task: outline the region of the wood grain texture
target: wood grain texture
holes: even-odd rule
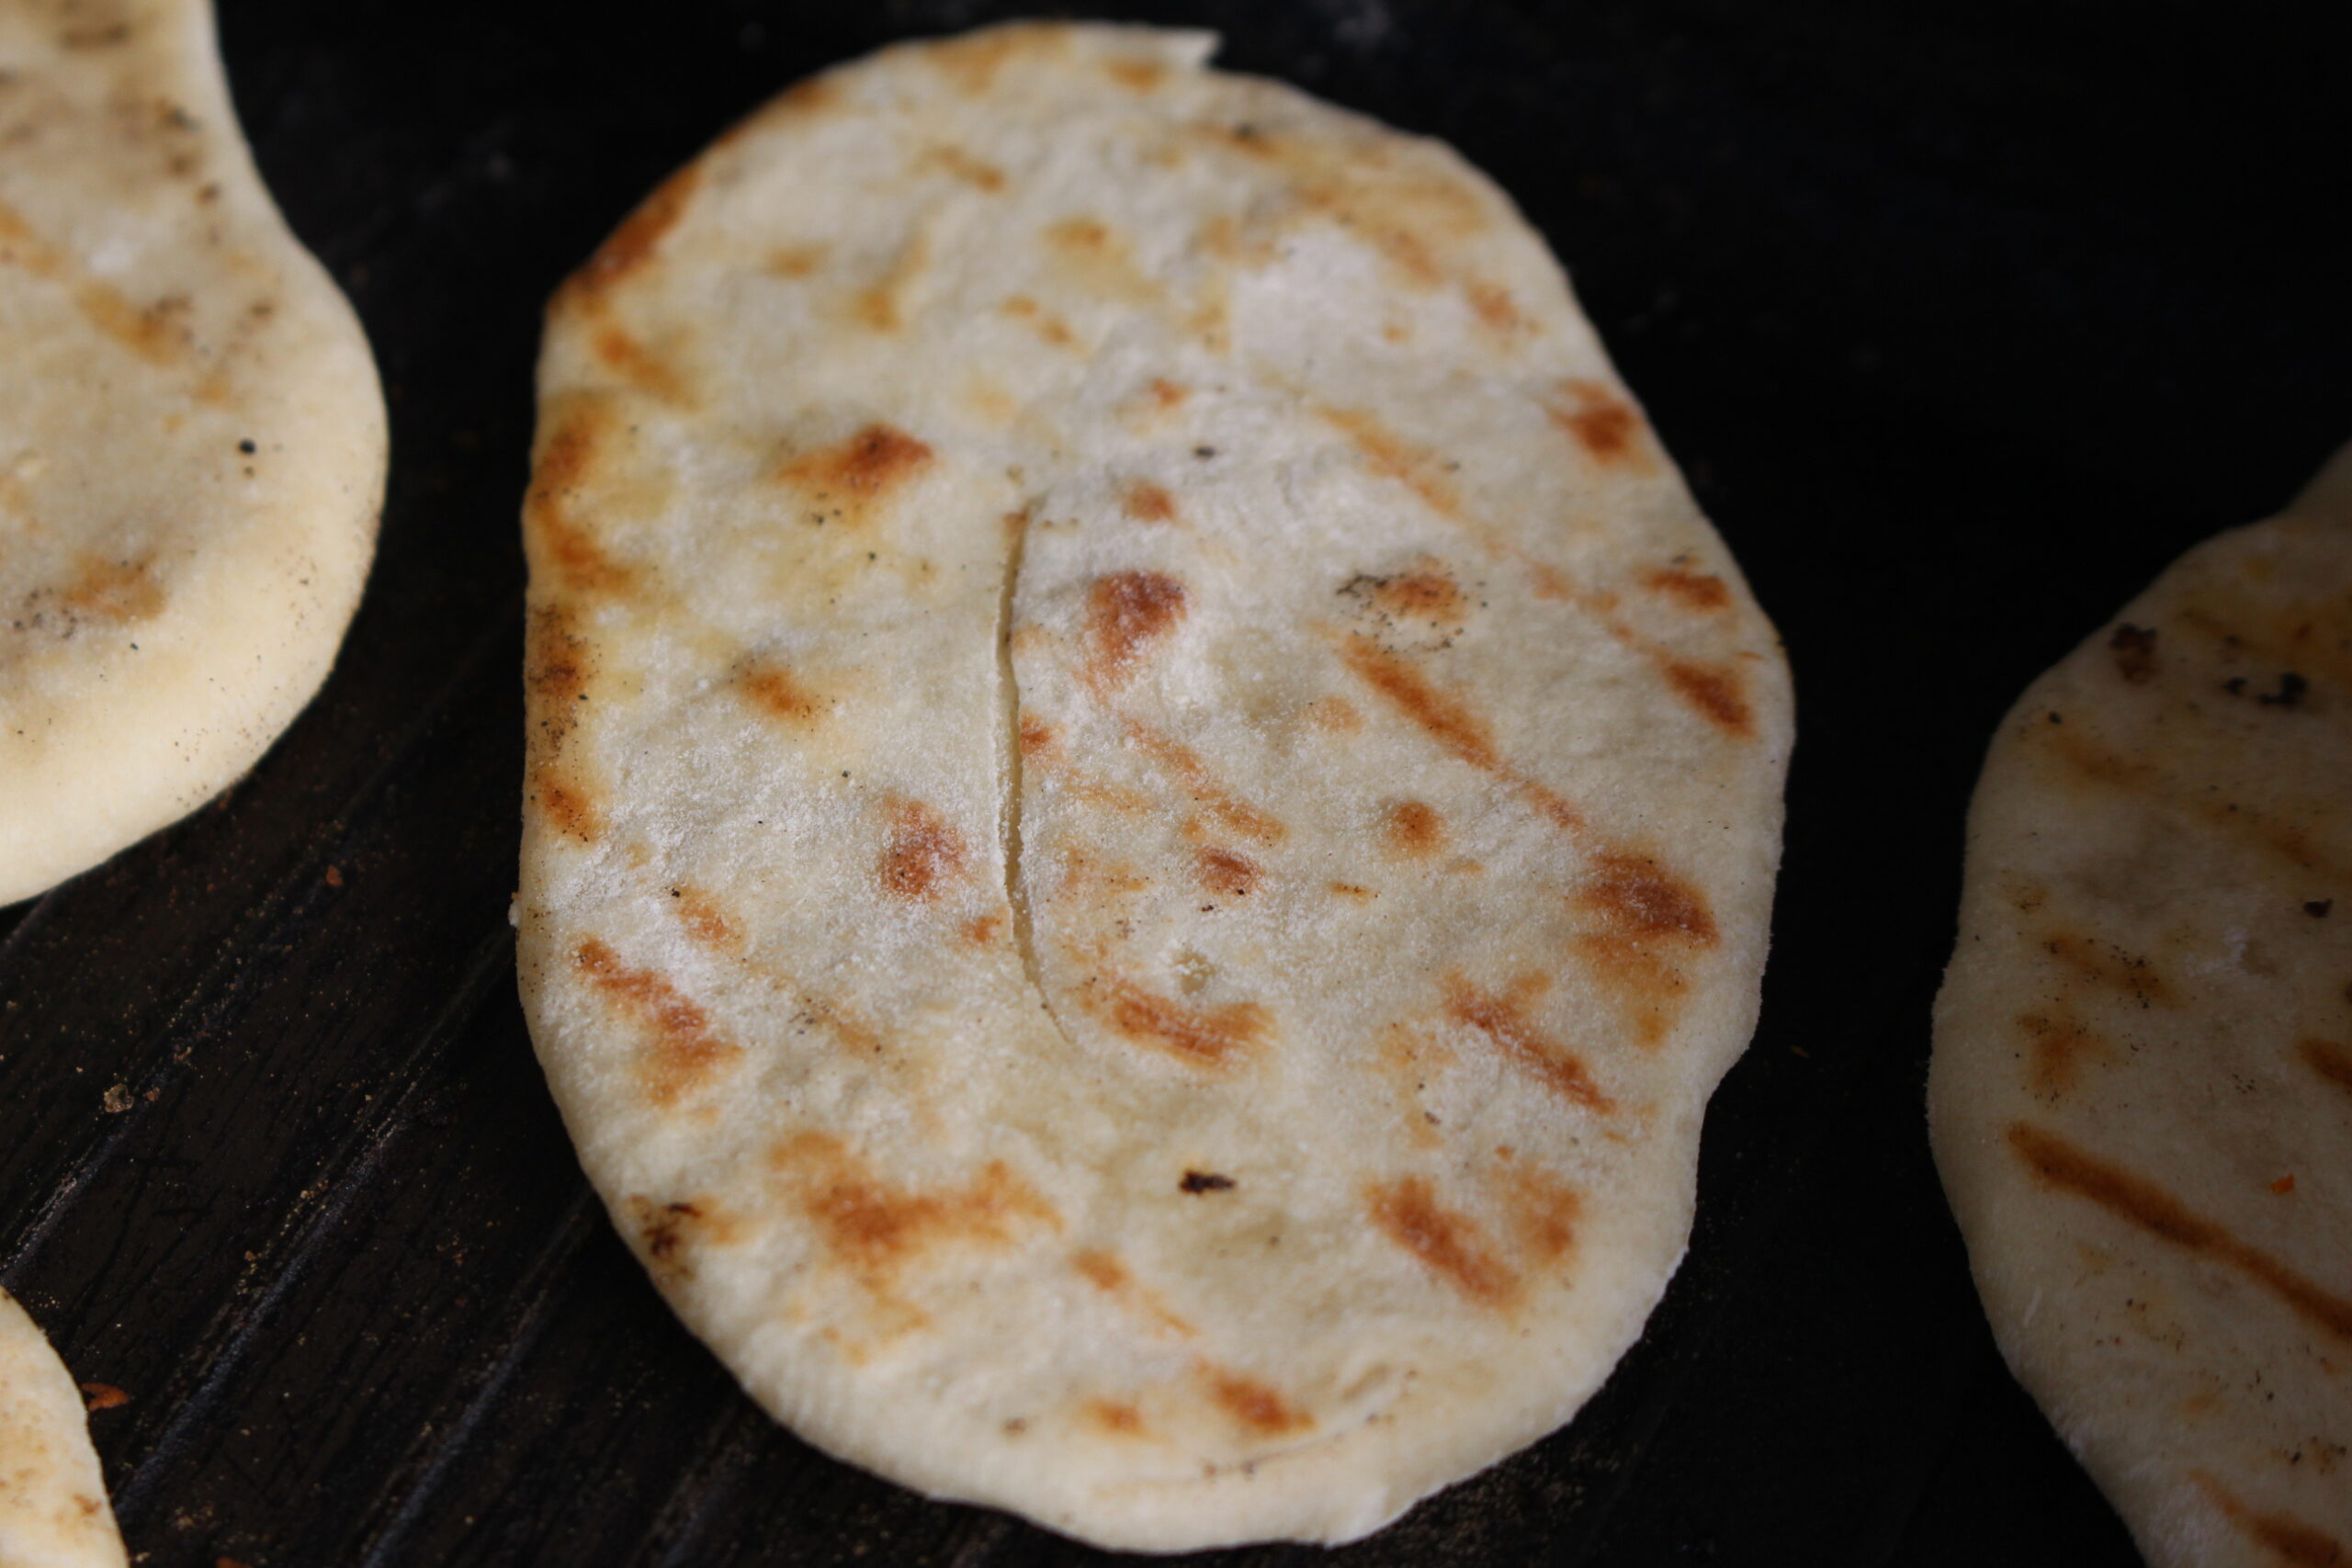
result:
[[[1275,8],[1200,0],[1148,7],[1150,20],[1224,27],[1231,61],[1453,142],[1510,190],[1569,264],[1589,311],[1790,639],[1804,709],[1765,1026],[1710,1118],[1693,1251],[1642,1343],[1574,1427],[1337,1559],[1360,1563],[2130,1563],[2129,1542],[1998,1364],[1927,1164],[1918,1075],[1957,885],[1960,819],[1985,734],[2024,682],[2194,539],[2273,507],[2352,426],[2350,255],[2305,218],[2346,133],[2316,20],[2253,41],[2183,12],[2094,8],[2067,30],[2018,6],[1856,23],[1840,8],[1301,0]],[[818,1457],[762,1419],[670,1317],[587,1197],[529,1055],[503,956],[521,765],[519,500],[538,305],[656,178],[786,81],[899,34],[972,26],[1009,8],[944,0],[811,15],[753,4],[680,4],[652,30],[547,6],[222,4],[228,69],[259,161],[293,227],[345,283],[370,329],[392,403],[395,462],[379,563],[332,682],[287,738],[222,803],[0,922],[0,1271],[83,1377],[132,1396],[93,1422],[130,1544],[155,1568],[304,1564],[1080,1563],[1097,1556],[991,1515],[932,1506]],[[1264,1549],[1240,1562],[1326,1562],[1307,1550]]]

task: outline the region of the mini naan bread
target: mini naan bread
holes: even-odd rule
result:
[[[1703,1104],[1755,1021],[1792,716],[1776,637],[1575,309],[1555,262],[1500,194],[1453,154],[1268,83],[1205,72],[1208,36],[1106,27],[1020,27],[889,50],[790,91],[660,188],[559,294],[549,314],[527,532],[531,573],[521,985],[536,1043],[587,1169],[662,1292],[765,1406],[814,1443],[931,1494],[997,1504],[1099,1543],[1170,1550],[1264,1537],[1351,1539],[1565,1421],[1636,1337],[1686,1245]]]
[[[259,181],[232,115],[203,0],[0,0],[0,905],[40,892],[186,814],[246,772],[321,685],[357,600],[372,551],[386,460],[385,412],[360,326],[330,280],[288,232]]]
[[[2003,1355],[2159,1566],[2352,1564],[2352,451],[2284,516],[2201,545],[2026,693],[1996,739],[1973,801],[1958,948],[1938,1003],[1928,1107],[1935,1156]]]
[[[122,1568],[128,1558],[107,1504],[101,1470],[90,1441],[83,1400],[69,1372],[32,1320],[5,1290],[0,1290],[0,1564],[7,1568]]]

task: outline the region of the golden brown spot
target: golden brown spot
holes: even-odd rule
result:
[[[1144,1425],[1140,1412],[1135,1404],[1099,1398],[1089,1401],[1083,1407],[1086,1416],[1093,1424],[1114,1435],[1130,1436],[1142,1434]]]
[[[152,576],[152,555],[119,561],[85,554],[78,559],[76,579],[62,592],[62,603],[79,615],[124,625],[151,618],[164,607],[165,592]]]
[[[2258,1512],[2241,1501],[2207,1472],[2192,1471],[2191,1475],[2206,1490],[2233,1526],[2255,1540],[2288,1568],[2340,1568],[2352,1562],[2352,1551],[2325,1532],[2290,1514]]]
[[[1156,1331],[1167,1337],[1190,1337],[1197,1331],[1189,1323],[1168,1309],[1158,1294],[1138,1282],[1116,1257],[1098,1249],[1084,1249],[1072,1256],[1073,1266],[1092,1286],[1150,1322]]]
[[[1603,1092],[1578,1056],[1541,1032],[1524,1013],[1520,997],[1483,993],[1456,974],[1445,979],[1447,1016],[1455,1022],[1476,1030],[1500,1049],[1505,1060],[1560,1096],[1595,1112],[1606,1113],[1615,1109],[1612,1100]]]
[[[2051,932],[2042,939],[2043,951],[2082,976],[2129,993],[2141,1006],[2173,1006],[2175,999],[2161,974],[2144,957],[2134,957],[2111,945],[2062,932]]]
[[[677,171],[643,200],[579,270],[565,283],[560,295],[589,304],[648,263],[666,234],[677,223],[704,176],[699,161]]]
[[[1211,1368],[1203,1370],[1213,1400],[1243,1427],[1259,1435],[1275,1436],[1313,1427],[1312,1417],[1288,1405],[1273,1389],[1261,1382],[1227,1371]]]
[[[2340,1089],[2352,1092],[2352,1051],[2340,1043],[2318,1037],[2306,1037],[2300,1041],[2297,1049],[2301,1059],[2315,1072]]]
[[[803,726],[812,723],[826,715],[827,705],[810,692],[782,665],[756,659],[746,662],[735,676],[734,686],[752,705],[772,716]]]
[[[852,303],[852,312],[864,326],[877,333],[896,333],[905,324],[907,297],[914,282],[929,264],[929,245],[924,237],[919,232],[901,247],[886,270],[869,285],[858,292]]]
[[[1521,1283],[1473,1218],[1441,1205],[1428,1179],[1413,1176],[1368,1186],[1364,1191],[1370,1216],[1376,1228],[1454,1289],[1482,1305],[1504,1310],[1516,1303]]]
[[[607,322],[591,339],[594,351],[603,364],[632,387],[662,400],[683,406],[695,401],[693,394],[674,367],[656,355],[617,324]]]
[[[1716,942],[1718,933],[1702,893],[1672,875],[1648,857],[1611,851],[1594,856],[1590,875],[1577,895],[1578,906],[1605,919],[1614,931],[1646,941],[1673,941],[1706,946]]]
[[[962,872],[967,852],[960,834],[927,807],[915,801],[899,801],[890,809],[891,833],[880,862],[878,876],[885,892],[906,901],[931,897],[943,881]]]
[[[1378,897],[1375,890],[1363,885],[1340,881],[1334,881],[1329,884],[1329,890],[1335,895],[1359,901],[1366,901]]]
[[[1128,487],[1123,499],[1123,509],[1127,516],[1138,522],[1159,524],[1174,522],[1178,513],[1174,497],[1163,487],[1148,480],[1136,480]]]
[[[820,506],[825,518],[862,524],[899,488],[935,460],[932,447],[886,423],[868,424],[842,443],[798,456],[781,467],[776,477],[807,491]]]
[[[1042,717],[1033,714],[1024,714],[1021,718],[1018,728],[1019,745],[1024,756],[1044,751],[1053,747],[1057,739],[1057,732],[1053,725]]]
[[[1286,831],[1283,822],[1228,792],[1194,750],[1137,719],[1122,716],[1122,727],[1127,739],[1156,763],[1175,775],[1188,795],[1221,824],[1257,842],[1271,843],[1281,840]]]
[[[648,1038],[634,1066],[639,1087],[655,1106],[670,1106],[684,1096],[707,1087],[717,1073],[741,1056],[741,1048],[716,1035],[704,1010],[679,992],[659,973],[625,966],[608,944],[593,938],[582,941],[574,951],[574,965],[609,1002],[629,1016]]]
[[[86,1409],[93,1413],[119,1407],[130,1404],[130,1396],[121,1388],[101,1382],[88,1382],[78,1385],[85,1399]]]
[[[830,1259],[875,1294],[885,1294],[899,1273],[936,1249],[956,1246],[997,1247],[1012,1244],[1018,1230],[1032,1225],[1060,1231],[1061,1219],[1046,1199],[1001,1162],[992,1161],[962,1188],[927,1191],[892,1183],[834,1135],[806,1130],[784,1141],[771,1153],[769,1162]]]
[[[1408,442],[1371,413],[1357,410],[1324,409],[1320,416],[1346,434],[1374,473],[1405,485],[1439,514],[1457,518],[1463,510],[1459,492],[1445,476],[1446,467],[1436,453]]]
[[[1522,319],[1510,293],[1501,286],[1483,280],[1473,280],[1465,285],[1465,295],[1473,311],[1483,325],[1498,335],[1509,336],[1522,324]]]
[[[589,673],[586,642],[574,632],[572,612],[560,604],[533,605],[528,617],[525,681],[535,708],[535,753],[552,762],[576,723],[578,705],[585,700]]]
[[[1679,600],[1693,611],[1713,612],[1727,608],[1732,601],[1729,588],[1722,579],[1710,574],[1693,571],[1677,565],[1652,570],[1641,580],[1641,585],[1651,592]]]
[[[2296,1179],[2292,1172],[2281,1177],[2270,1183],[2270,1190],[2275,1195],[2290,1195],[2295,1190]]]
[[[1114,686],[1124,680],[1146,646],[1168,634],[1187,613],[1184,585],[1174,578],[1157,571],[1131,570],[1098,578],[1091,592],[1086,628],[1093,649],[1087,676],[1098,685]]]
[[[567,587],[585,593],[621,593],[634,586],[635,571],[607,557],[591,532],[571,514],[566,502],[588,479],[592,467],[610,435],[611,413],[604,403],[583,401],[558,420],[540,446],[525,506],[525,517],[532,541]]]
[[[1147,389],[1156,406],[1163,412],[1170,411],[1182,405],[1190,395],[1188,389],[1163,378],[1155,378],[1148,383]]]
[[[1091,1009],[1102,1016],[1109,1026],[1129,1041],[1148,1045],[1193,1066],[1220,1070],[1262,1043],[1272,1021],[1266,1008],[1249,1001],[1211,1009],[1193,1008],[1148,991],[1117,976],[1102,976],[1082,994]]]
[[[960,932],[966,941],[975,946],[986,946],[992,942],[1002,924],[1002,917],[995,913],[977,917],[965,924]]]
[[[1711,666],[1659,655],[1658,669],[1677,694],[1699,713],[1731,734],[1746,737],[1753,732],[1753,718],[1737,670]]]
[[[1078,340],[1066,322],[1058,316],[1043,309],[1035,300],[1024,295],[1016,295],[1007,299],[1001,308],[1004,313],[1032,327],[1045,342],[1053,346],[1066,348],[1074,347]]]
[[[1029,24],[985,30],[935,42],[923,48],[921,57],[944,75],[966,96],[979,96],[993,88],[998,74],[1007,62],[1024,54],[1046,60],[1067,54],[1069,41],[1066,29],[1051,24]]]
[[[1561,1262],[1573,1249],[1582,1206],[1581,1195],[1562,1179],[1543,1168],[1518,1160],[1508,1145],[1497,1152],[1506,1164],[1501,1179],[1505,1209],[1513,1240],[1520,1251],[1542,1266]]]
[[[567,778],[548,764],[534,768],[531,775],[532,797],[542,816],[560,832],[584,842],[594,842],[602,831],[601,814],[579,781]]]
[[[691,885],[680,884],[671,889],[673,911],[691,938],[707,946],[723,949],[734,947],[740,942],[740,932],[715,898],[705,891]]]
[[[1408,858],[1423,858],[1442,848],[1445,840],[1444,822],[1435,809],[1420,801],[1406,800],[1392,806],[1384,815],[1383,836],[1392,853]]]
[[[1559,390],[1564,402],[1552,404],[1548,411],[1554,422],[1594,460],[1606,466],[1623,462],[1645,469],[1651,466],[1639,441],[1644,428],[1640,415],[1611,388],[1592,380],[1571,379],[1562,382]]]
[[[2057,1135],[2029,1123],[2017,1122],[2008,1129],[2009,1145],[2043,1182],[2089,1199],[2125,1222],[2185,1249],[2210,1257],[2241,1270],[2323,1331],[2352,1343],[2352,1301],[2329,1292],[2270,1255],[2241,1240],[2219,1224],[2197,1214],[2159,1184],[2080,1149]]]
[[[1093,294],[1112,299],[1132,302],[1157,299],[1160,287],[1137,265],[1125,241],[1097,218],[1077,217],[1057,222],[1046,229],[1044,235],[1057,266],[1064,280]]]
[[[1435,1117],[1424,1108],[1422,1097],[1430,1077],[1451,1066],[1457,1057],[1450,1048],[1405,1024],[1390,1024],[1380,1032],[1375,1060],[1402,1113],[1403,1133],[1408,1141],[1422,1148],[1436,1148],[1443,1144]]]
[[[2157,672],[2157,632],[2153,628],[2144,628],[2127,623],[2117,625],[2108,645],[2119,674],[2129,684],[2146,684]]]
[[[1148,93],[1156,89],[1166,79],[1167,68],[1156,61],[1115,59],[1106,62],[1104,69],[1109,76],[1119,85],[1136,92]]]
[[[1351,671],[1455,757],[1485,771],[1497,771],[1501,765],[1488,725],[1467,701],[1440,690],[1410,661],[1361,635],[1351,635],[1341,646],[1340,656]]]
[[[823,265],[828,254],[828,247],[820,243],[774,249],[765,261],[766,271],[782,278],[797,279],[811,276]]]
[[[928,166],[936,168],[983,191],[993,193],[1002,191],[1007,180],[1002,171],[992,164],[950,144],[935,144],[924,152],[922,162]]]
[[[1195,870],[1200,884],[1209,893],[1229,897],[1244,897],[1254,890],[1262,875],[1261,868],[1246,857],[1232,851],[1216,847],[1201,850],[1195,856]]]
[[[2068,1014],[2020,1014],[2015,1021],[2030,1041],[2031,1052],[2029,1080],[2035,1092],[2047,1097],[2061,1096],[2075,1086],[2082,1059],[2088,1055],[2108,1063],[2114,1060],[2113,1049]]]
[[[2334,865],[2302,828],[2241,800],[2231,800],[2215,792],[2188,792],[2149,759],[2116,752],[2079,733],[2077,727],[2036,723],[2025,733],[2041,742],[2083,780],[2147,801],[2151,806],[2190,815],[2283,860],[2301,870],[2352,878],[2352,871]]]
[[[1327,696],[1309,703],[1302,712],[1302,717],[1314,728],[1334,733],[1352,733],[1362,729],[1363,716],[1353,705],[1338,696]]]

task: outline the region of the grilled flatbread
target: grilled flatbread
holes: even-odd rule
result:
[[[1996,739],[1973,805],[1958,949],[1938,1003],[1929,1099],[1934,1152],[2003,1354],[2158,1566],[2352,1563],[2352,452],[2285,516],[2201,545],[2025,694]]]
[[[1348,1540],[1557,1426],[1635,1338],[1686,1244],[1703,1103],[1756,1019],[1792,716],[1778,643],[1522,219],[1457,156],[1268,83],[1205,72],[1208,36],[1104,27],[1020,27],[889,50],[790,91],[661,187],[561,290],[550,310],[526,533],[531,570],[521,985],[535,1041],[588,1171],[662,1291],[765,1407],[825,1449],[933,1495],[998,1504],[1098,1543],[1166,1550],[1267,1537]]]
[[[260,183],[233,118],[203,0],[0,0],[0,905],[43,890],[195,808],[249,768],[321,685],[356,602],[371,553],[386,461],[385,419],[372,361],[357,323],[333,284],[288,231]]]
[[[84,1404],[71,1375],[33,1321],[6,1291],[0,1291],[0,1563],[11,1568],[122,1568],[128,1558],[107,1500],[102,1473],[89,1438]]]

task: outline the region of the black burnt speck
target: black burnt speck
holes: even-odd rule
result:
[[[1188,1169],[1181,1179],[1180,1187],[1184,1193],[1196,1194],[1230,1190],[1237,1186],[1235,1179],[1224,1175]]]
[[[2306,902],[2302,907],[2305,913],[2313,918],[2326,918],[2331,914],[2334,899],[2324,898]]]

